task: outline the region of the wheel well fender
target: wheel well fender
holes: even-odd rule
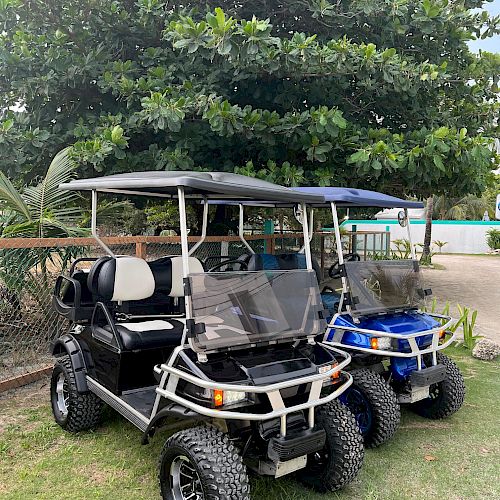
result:
[[[64,334],[52,343],[51,350],[52,355],[57,358],[67,354],[70,358],[75,375],[75,381],[77,389],[79,393],[85,393],[89,391],[86,378],[87,372],[87,364],[85,359],[84,350],[80,344],[72,334]]]
[[[202,420],[206,420],[206,417],[179,404],[171,403],[160,410],[150,421],[146,430],[145,430],[141,441],[143,445],[148,444],[151,437],[153,437],[157,429],[163,427],[188,427],[194,422]]]

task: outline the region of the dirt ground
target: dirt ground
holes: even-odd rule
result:
[[[435,269],[423,269],[424,284],[432,288],[433,296],[437,298],[440,307],[448,301],[452,304],[451,313],[456,315],[456,303],[478,311],[477,322],[477,333],[485,336],[500,343],[500,256],[476,256],[466,255],[438,254],[433,257],[433,263],[439,264],[445,267],[445,270]]]

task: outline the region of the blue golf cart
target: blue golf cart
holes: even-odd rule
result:
[[[453,322],[451,317],[422,311],[424,300],[432,291],[421,286],[419,265],[411,237],[408,208],[423,208],[422,203],[404,200],[376,192],[357,189],[327,187],[299,188],[304,193],[322,195],[325,201],[323,205],[311,205],[331,208],[337,252],[337,259],[327,272],[331,281],[322,294],[324,306],[329,310],[328,327],[324,340],[326,344],[345,350],[351,354],[352,362],[349,367],[355,383],[340,398],[355,414],[367,446],[377,446],[391,437],[399,424],[399,404],[407,404],[419,415],[432,419],[446,418],[456,412],[463,405],[465,390],[463,378],[458,368],[450,358],[440,352],[452,343],[456,335],[449,330]],[[340,207],[347,208],[359,207],[400,208],[398,223],[406,228],[411,250],[411,259],[395,259],[388,255],[377,255],[374,260],[363,260],[357,253],[343,254],[338,212]],[[384,382],[385,388],[381,390],[380,381]]]

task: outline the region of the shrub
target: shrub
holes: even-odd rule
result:
[[[500,230],[494,229],[493,228],[487,231],[487,243],[489,247],[493,250],[497,250],[500,249]]]

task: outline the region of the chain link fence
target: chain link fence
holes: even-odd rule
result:
[[[52,293],[57,276],[68,271],[73,261],[81,257],[99,257],[105,254],[92,238],[58,240],[42,239],[0,239],[0,382],[46,367],[52,363],[49,351],[50,342],[64,332],[68,326],[67,322],[56,313],[52,306]],[[127,237],[123,238],[105,238],[106,243],[116,255],[137,255],[149,261],[168,255],[181,255],[180,239],[173,237]],[[236,258],[250,252],[237,237],[217,238],[209,237],[193,254],[211,267],[227,258]],[[256,253],[277,253],[297,251],[303,244],[300,236],[254,235],[248,237],[248,243]],[[81,267],[90,267],[91,262],[82,262]],[[196,239],[191,237],[190,246],[196,244]]]

